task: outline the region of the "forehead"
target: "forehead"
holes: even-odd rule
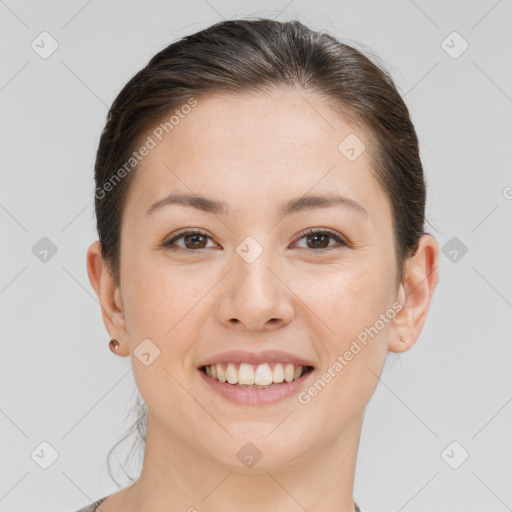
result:
[[[149,134],[157,144],[139,165],[126,207],[140,216],[156,201],[173,192],[197,193],[232,204],[234,212],[250,204],[254,214],[258,204],[267,209],[274,203],[281,205],[284,197],[296,197],[309,193],[339,193],[356,200],[367,209],[386,208],[390,214],[387,198],[374,177],[371,167],[369,134],[351,125],[332,109],[325,99],[306,92],[276,90],[271,92],[246,95],[217,94],[198,99],[196,106],[180,117],[159,141],[152,130]],[[344,152],[347,139],[358,151],[367,146],[356,159],[349,159]]]

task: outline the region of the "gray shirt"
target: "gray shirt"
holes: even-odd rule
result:
[[[78,512],[95,512],[98,506],[110,496],[106,496],[89,505],[77,511]]]
[[[96,512],[96,510],[99,504],[100,504],[105,500],[106,500],[108,496],[105,496],[99,500],[77,511],[78,512]],[[358,512],[362,512],[356,502],[355,504],[355,511]]]

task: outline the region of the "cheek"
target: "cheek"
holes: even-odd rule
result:
[[[185,278],[180,271],[179,267],[171,268],[169,263],[164,258],[147,254],[135,250],[124,259],[123,294],[128,296],[130,318],[133,326],[142,325],[149,323],[156,326],[162,322],[169,324],[178,313],[177,309],[182,307],[184,297],[188,292]]]
[[[374,323],[379,317],[391,304],[389,303],[391,284],[388,273],[383,271],[374,259],[367,258],[365,262],[361,260],[347,263],[336,268],[332,268],[311,279],[302,279],[299,295],[305,303],[328,327],[328,338],[332,340],[338,350],[341,343],[345,343],[356,337],[364,328]]]
[[[129,298],[127,312],[131,349],[132,367],[135,380],[142,396],[151,410],[157,413],[185,406],[188,398],[178,383],[183,382],[188,378],[189,353],[194,335],[194,326],[199,324],[194,306],[205,292],[200,293],[200,281],[197,277],[193,280],[197,287],[178,269],[171,269],[155,262],[150,264],[149,259],[134,266],[126,282],[126,294]],[[143,361],[144,357],[138,358],[144,352],[149,352],[151,362],[146,366]],[[143,343],[147,344],[147,350],[142,351]]]
[[[340,422],[347,421],[347,416],[356,416],[366,406],[376,387],[381,368],[387,353],[387,340],[390,322],[384,322],[379,318],[390,309],[388,276],[372,264],[353,272],[340,272],[315,294],[312,286],[309,303],[316,314],[332,331],[316,340],[319,351],[323,354],[322,365],[314,382],[297,398],[315,428],[323,430],[326,437],[339,435]],[[326,413],[330,421],[325,418]]]
[[[125,261],[132,264],[124,284],[123,295],[128,298],[126,306],[126,320],[133,350],[144,339],[149,338],[158,346],[161,352],[159,360],[167,367],[172,367],[179,372],[178,367],[187,367],[189,352],[198,329],[202,322],[210,297],[208,293],[220,277],[205,270],[177,265],[172,266],[165,258],[141,258],[137,262],[134,257],[131,262]]]
[[[310,291],[312,295],[309,302],[317,315],[329,328],[328,334],[317,341],[319,350],[324,354],[322,367],[319,373],[320,382],[304,398],[304,402],[310,398],[317,404],[313,407],[328,407],[333,403],[338,410],[352,411],[367,403],[375,389],[378,380],[375,375],[379,375],[387,353],[388,336],[392,315],[390,297],[392,272],[384,272],[385,261],[380,264],[377,259],[370,258],[364,263],[358,263],[332,274],[330,281],[324,283],[316,293],[312,285]],[[389,318],[381,319],[388,312]]]

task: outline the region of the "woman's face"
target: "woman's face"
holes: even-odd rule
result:
[[[153,421],[200,456],[239,469],[244,467],[244,454],[261,456],[257,468],[270,468],[314,457],[357,430],[365,407],[377,383],[391,338],[398,336],[393,327],[399,298],[390,202],[371,172],[368,134],[347,124],[322,98],[304,92],[276,91],[251,97],[217,95],[202,99],[160,139],[149,133],[156,145],[142,161],[127,198],[122,225],[120,289],[116,295],[126,329],[117,339],[129,345],[135,379]],[[292,362],[295,356],[314,368],[295,384],[281,383],[262,391],[214,382],[198,367],[219,359],[224,363],[263,362]],[[170,194],[204,197],[203,202],[166,202]],[[345,201],[307,200],[313,196],[344,196]],[[282,351],[288,355],[269,354],[257,359],[262,351]],[[232,351],[246,351],[249,355],[221,356]],[[302,235],[308,227],[320,231],[315,235]],[[226,209],[211,207],[223,202]]]

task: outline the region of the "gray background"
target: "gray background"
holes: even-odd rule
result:
[[[354,496],[365,512],[512,511],[512,362],[512,249],[511,115],[512,111],[511,1],[313,1],[298,0],[235,2],[224,0],[153,1],[0,1],[0,32],[2,63],[0,71],[1,164],[0,215],[2,241],[0,287],[2,337],[0,363],[0,511],[72,511],[118,489],[105,471],[106,454],[132,423],[127,416],[135,395],[129,359],[111,355],[98,304],[86,273],[85,258],[88,245],[96,239],[93,216],[93,161],[108,107],[127,80],[156,52],[176,39],[224,19],[259,15],[284,20],[297,18],[316,30],[325,30],[347,42],[356,41],[371,48],[385,62],[407,102],[419,136],[428,187],[428,219],[441,247],[440,280],[425,327],[414,349],[402,355],[390,355],[379,386],[368,407],[360,444]],[[44,60],[30,45],[45,30],[59,43],[56,51]],[[52,452],[41,442],[47,441],[59,454],[47,470],[40,467]],[[40,261],[48,245],[47,237],[58,250]],[[124,488],[129,482],[117,465],[113,467]],[[470,457],[456,469],[449,467],[460,464],[465,450]],[[466,40],[470,47],[459,55]]]

